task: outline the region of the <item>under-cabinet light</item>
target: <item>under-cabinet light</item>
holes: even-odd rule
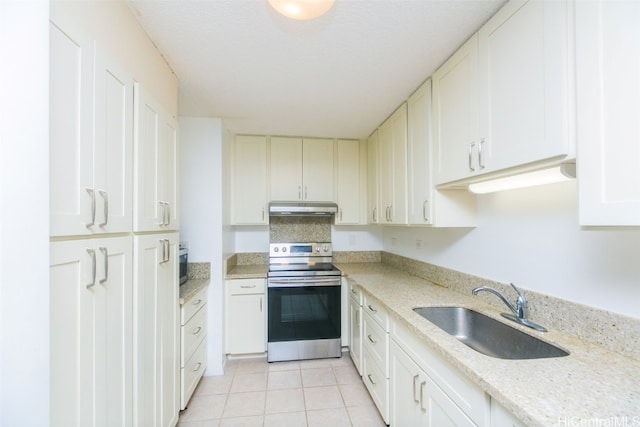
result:
[[[286,17],[298,20],[308,20],[316,18],[326,13],[333,5],[335,0],[268,0],[269,4],[277,11]]]
[[[469,191],[478,194],[483,194],[506,190],[529,187],[566,181],[570,180],[576,177],[575,163],[563,163],[554,167],[520,174],[471,184],[468,187]]]

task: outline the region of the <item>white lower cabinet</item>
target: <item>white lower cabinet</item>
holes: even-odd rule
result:
[[[488,426],[490,421],[490,398],[476,385],[460,374],[445,360],[430,349],[413,334],[400,324],[393,322],[391,328],[390,374],[391,392],[390,417],[392,426]]]
[[[362,294],[360,290],[349,283],[347,287],[349,296],[349,342],[350,356],[354,364],[360,375],[362,375],[362,330],[363,326],[362,313]]]
[[[178,419],[180,399],[179,290],[178,277],[178,233],[165,233],[134,236],[134,252],[135,256],[134,271],[134,358],[136,368],[134,374],[134,423],[140,426],[175,426]]]
[[[180,385],[181,393],[180,409],[184,410],[206,368],[207,328],[207,306],[206,304],[207,288],[206,286],[188,299],[184,301],[180,309],[181,325],[180,332],[181,342]]]
[[[389,424],[389,347],[388,316],[385,310],[378,304],[371,301],[365,296],[363,302],[362,351],[362,372],[363,382],[371,395],[384,421]]]
[[[133,384],[132,371],[133,367],[131,327],[132,323],[132,237],[114,237],[51,242],[50,263],[50,312],[51,350],[50,407],[50,426],[133,426],[132,388]]]
[[[525,427],[525,424],[521,422],[512,414],[505,408],[499,403],[496,400],[492,399],[491,404],[491,427]]]
[[[225,285],[226,302],[225,307],[226,318],[225,327],[225,353],[230,354],[239,354],[262,353],[266,351],[266,314],[265,279],[257,278],[255,279],[248,279],[226,280]]]

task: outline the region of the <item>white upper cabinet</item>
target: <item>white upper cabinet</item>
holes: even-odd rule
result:
[[[144,231],[177,230],[179,225],[177,202],[177,123],[140,85],[135,84],[135,138],[134,142],[135,150],[134,197],[134,232]]]
[[[326,139],[279,137],[270,137],[270,147],[271,200],[280,201],[334,201],[334,140]]]
[[[367,140],[367,222],[370,224],[375,224],[379,223],[379,167],[379,147],[378,130],[376,129],[369,137]]]
[[[576,2],[577,91],[578,157],[577,165],[579,200],[579,221],[582,226],[640,226],[640,110],[640,7],[640,3],[631,1],[604,1]]]
[[[572,154],[573,148],[572,119],[573,78],[569,75],[573,68],[573,54],[570,50],[574,39],[569,36],[573,28],[570,1],[510,1],[481,28],[478,34],[479,88],[479,122],[477,173],[491,172]]]
[[[421,87],[412,94],[407,103],[408,113],[408,223],[412,225],[425,225],[437,227],[464,227],[475,226],[476,203],[475,195],[464,190],[441,190],[434,188],[433,177],[433,154],[431,132],[431,80],[427,80]]]
[[[379,222],[383,224],[407,224],[407,104],[403,103],[378,129],[380,167],[379,172],[379,198],[380,214]]]
[[[474,35],[437,70],[432,77],[433,91],[433,127],[434,149],[434,170],[436,178],[436,184],[448,182],[467,177],[479,169],[477,162],[477,154],[479,146],[478,135],[478,84],[477,35]]]
[[[532,168],[575,157],[575,146],[572,121],[574,117],[573,88],[573,55],[571,49],[573,42],[572,2],[562,1],[510,1],[433,74],[434,110],[434,134],[436,154],[436,184],[446,184],[458,181],[469,181],[478,176],[511,169],[515,172],[522,168]]]
[[[335,221],[336,225],[358,224],[362,224],[360,212],[361,204],[360,191],[362,179],[361,179],[360,156],[360,140],[353,140],[339,139],[337,142],[337,154],[336,169],[337,183],[336,188],[338,211]]]
[[[237,225],[258,224],[267,224],[269,219],[268,210],[268,166],[267,138],[263,136],[246,136],[242,135],[235,137],[233,156],[233,188],[231,197],[233,198],[232,209],[232,222]]]
[[[50,26],[50,178],[50,236],[85,235],[130,231],[132,226],[131,203],[131,188],[133,143],[132,125],[133,79],[128,73],[95,46],[94,41],[67,23],[63,31],[53,21]]]

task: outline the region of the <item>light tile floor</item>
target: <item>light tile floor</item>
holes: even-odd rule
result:
[[[344,354],[340,359],[323,359],[303,361],[267,363],[266,358],[252,359],[236,359],[227,362],[224,376],[211,376],[202,378],[186,410],[181,412],[178,427],[251,427],[255,426],[276,427],[384,427],[385,425],[348,354]]]

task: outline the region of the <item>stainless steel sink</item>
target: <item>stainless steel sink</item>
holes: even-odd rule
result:
[[[531,359],[561,357],[569,355],[569,353],[555,346],[476,311],[462,307],[421,307],[413,309],[416,313],[456,338],[463,343],[475,350],[489,356],[504,359]]]

